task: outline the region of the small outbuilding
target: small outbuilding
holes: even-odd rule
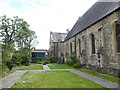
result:
[[[33,63],[37,61],[37,60],[41,60],[40,61],[45,59],[45,58],[47,55],[48,50],[42,49],[38,49],[40,50],[35,50],[31,51],[31,58]]]

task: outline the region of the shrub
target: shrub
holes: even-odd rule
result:
[[[6,66],[7,66],[9,70],[13,70],[11,69],[14,67],[14,63],[12,61],[8,61],[7,63],[6,61]]]
[[[21,54],[23,54],[19,51],[15,51],[13,54],[11,61],[16,65],[21,65],[22,59],[21,55],[22,56]]]
[[[18,50],[13,53],[11,60],[15,65],[21,65],[21,64],[26,66],[30,65],[30,51],[26,49],[20,49],[22,50]]]
[[[72,61],[71,60],[67,60],[66,63],[67,64],[71,66],[73,65]]]
[[[39,60],[35,62],[38,64],[42,64],[44,62]]]
[[[80,63],[76,56],[74,55],[67,57],[68,61],[67,59],[66,64],[73,66],[74,64],[79,63]]]
[[[76,63],[72,66],[75,68],[81,68],[82,67],[80,63]]]
[[[45,60],[50,63],[56,63],[57,61],[56,62],[57,58],[58,57],[45,57]]]
[[[49,64],[50,62],[51,61],[45,60],[44,63]]]

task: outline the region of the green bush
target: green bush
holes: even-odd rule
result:
[[[72,66],[75,68],[81,68],[82,67],[80,63],[76,63]]]
[[[8,61],[7,63],[6,61],[6,66],[7,66],[9,70],[13,70],[11,69],[14,67],[14,63],[12,61]]]
[[[35,62],[38,64],[44,64],[42,63],[48,64],[51,62],[47,60],[39,61],[41,60],[39,60]]]
[[[67,59],[66,64],[73,66],[74,64],[79,63],[80,63],[76,56],[74,55],[67,57],[68,61]]]
[[[30,65],[30,51],[26,49],[20,49],[22,50],[18,50],[14,52],[12,57],[11,60],[15,65],[23,65],[27,66]]]
[[[11,61],[16,65],[21,65],[22,61],[22,56],[21,58],[22,55],[20,54],[23,54],[19,51],[15,51],[13,54]]]
[[[50,62],[51,61],[45,60],[44,63],[49,64]]]
[[[71,66],[73,65],[72,61],[71,60],[67,60],[66,63],[67,64]]]
[[[38,64],[42,64],[44,62],[39,60],[35,62]]]
[[[58,57],[46,57],[46,60],[50,62],[51,63],[56,63],[57,61],[56,62],[57,58]]]

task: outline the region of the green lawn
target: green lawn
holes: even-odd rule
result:
[[[8,66],[2,65],[2,72],[0,76],[0,79],[14,72],[15,70],[16,72],[16,67],[12,68],[12,70],[10,70],[6,67]]]
[[[106,88],[104,87],[99,85],[91,81],[77,75],[68,71],[43,71],[39,72],[35,71],[33,72],[26,72],[18,82],[14,84],[11,88]]]
[[[48,65],[50,69],[72,69],[74,68],[65,64],[60,64],[56,65],[54,64],[52,65]]]
[[[120,78],[119,78],[112,76],[111,76],[107,74],[98,73],[97,71],[89,69],[85,69],[82,68],[78,69],[77,70],[93,75],[94,76],[96,76],[110,81],[115,82],[120,84]],[[65,64],[60,64],[58,65],[50,65],[48,66],[52,69],[71,69],[72,67]],[[75,67],[74,69],[76,69]]]
[[[0,63],[0,77],[2,77],[2,63]]]
[[[42,70],[43,68],[43,66],[41,65],[35,65],[31,66],[20,66],[15,69],[19,70]]]
[[[115,82],[120,84],[120,78],[115,77],[113,76],[109,76],[111,75],[99,73],[94,70],[89,69],[85,69],[81,68],[82,69],[76,69],[78,70],[92,75],[95,76],[105,79],[110,81]]]
[[[11,70],[8,69],[7,66],[4,66],[5,69],[1,72],[3,73],[0,73],[0,79],[12,73],[17,70],[42,70],[43,69],[42,65],[34,65],[32,66],[19,66],[15,67]],[[0,66],[0,68],[1,68],[1,67]]]

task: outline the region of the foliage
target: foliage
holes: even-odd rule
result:
[[[49,64],[51,62],[47,60],[44,61],[45,64]]]
[[[80,63],[76,63],[72,66],[75,68],[81,68],[82,67]]]
[[[39,42],[35,42],[35,39],[38,37],[36,36],[34,31],[28,29],[28,25],[29,26],[25,21],[24,24],[26,24],[27,27],[23,27],[25,28],[20,30],[16,33],[16,38],[15,38],[17,45],[17,47],[21,49],[25,47],[29,48],[29,49],[33,47],[36,43],[37,43]]]
[[[66,63],[67,64],[71,66],[76,67],[76,68],[81,67],[81,66],[80,62],[75,55],[74,55],[67,57],[68,61],[67,59]]]
[[[12,57],[11,61],[16,65],[24,65],[28,66],[30,62],[30,51],[29,50],[24,48],[24,49],[19,50],[15,51]]]
[[[20,64],[27,66],[30,64],[30,50],[25,48],[21,50],[22,56],[21,55],[22,59],[22,63]]]
[[[6,64],[9,70],[11,70],[13,68],[14,64],[12,61],[8,61],[7,63],[6,61]]]
[[[23,64],[25,65],[29,65],[30,57],[29,53],[32,47],[33,48],[38,42],[34,40],[37,38],[34,31],[30,30],[29,27],[28,23],[22,19],[18,18],[18,16],[16,16],[12,18],[10,18],[4,15],[5,16],[1,16],[0,19],[1,24],[0,27],[0,38],[2,35],[2,55],[3,63],[8,66],[9,70],[11,70],[14,65],[12,64],[18,65]],[[18,48],[22,50],[17,52],[16,52],[16,48]]]
[[[11,61],[14,61],[12,62],[16,65],[21,65],[22,59],[21,55],[22,57],[22,53],[19,49],[19,51],[15,51],[13,54]]]
[[[45,61],[46,60],[50,63],[56,63],[57,62],[56,59],[58,57],[45,57]]]
[[[44,63],[45,64],[49,64],[51,62],[48,60],[43,60],[41,61],[39,60],[35,62],[38,64],[43,64]]]
[[[38,64],[42,64],[43,62],[44,61],[37,60],[36,63]]]
[[[66,63],[67,64],[71,66],[73,65],[72,60],[67,60]]]
[[[4,77],[12,73],[16,70],[16,67],[13,67],[10,71],[8,68],[3,62],[2,64],[2,72],[0,76],[0,78]]]

